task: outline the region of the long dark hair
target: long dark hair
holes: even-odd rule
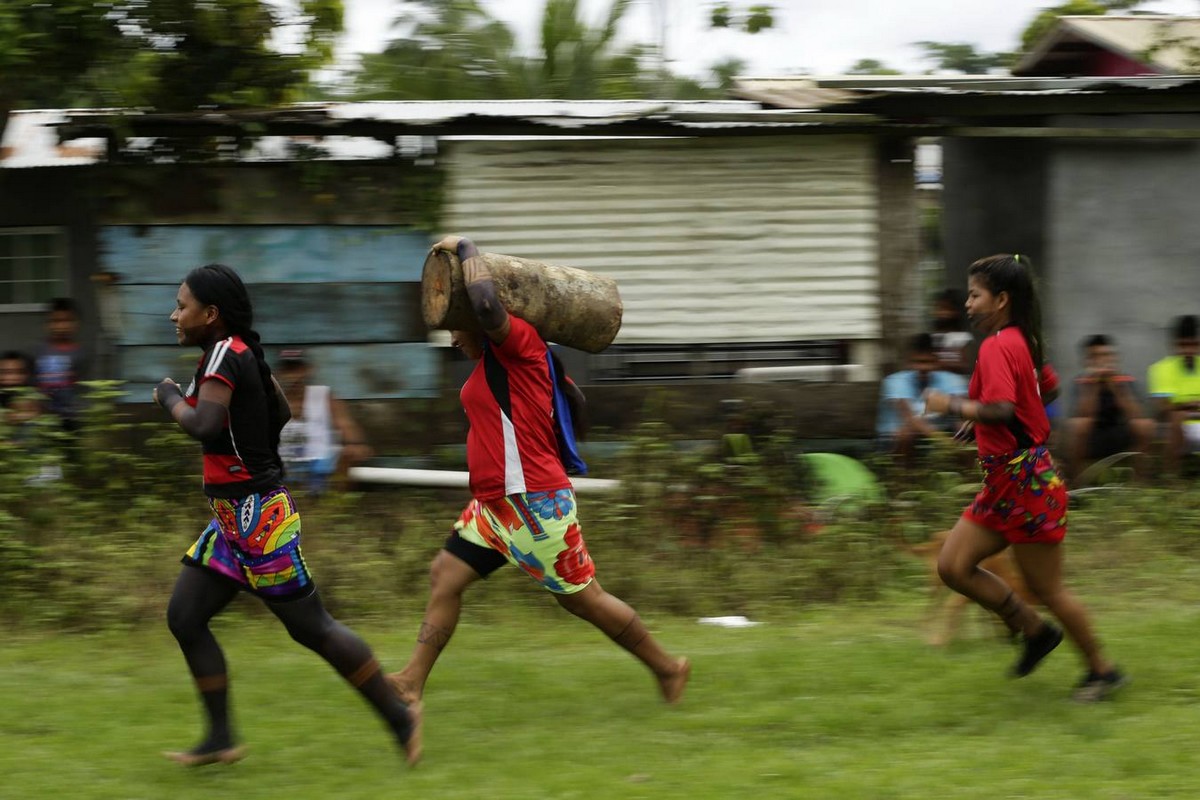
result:
[[[263,388],[265,393],[269,424],[268,429],[270,448],[279,469],[284,469],[279,453],[280,425],[281,414],[278,395],[274,388],[271,370],[265,358],[259,335],[253,328],[253,307],[246,287],[238,274],[229,266],[214,263],[198,267],[190,271],[185,278],[185,282],[193,295],[200,303],[217,307],[228,332],[239,336],[251,349],[256,359]]]
[[[1040,371],[1044,363],[1044,349],[1041,328],[1041,310],[1032,271],[1032,265],[1028,257],[1020,254],[999,254],[980,259],[971,264],[968,270],[968,277],[977,277],[992,294],[1008,293],[1010,302],[1010,320],[1022,333],[1030,350],[1036,368]]]

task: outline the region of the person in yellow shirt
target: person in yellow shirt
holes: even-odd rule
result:
[[[1196,359],[1200,352],[1200,326],[1195,315],[1185,315],[1176,319],[1173,330],[1174,354],[1152,364],[1148,371],[1148,390],[1156,405],[1160,417],[1166,424],[1166,442],[1165,465],[1167,472],[1177,474],[1183,454],[1200,451],[1200,365]]]

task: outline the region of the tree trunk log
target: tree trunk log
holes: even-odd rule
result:
[[[516,257],[490,253],[480,253],[494,279],[498,297],[508,311],[532,324],[545,340],[597,354],[610,345],[620,329],[623,307],[615,280],[579,269],[551,265]],[[467,297],[460,263],[455,253],[435,249],[427,257],[422,274],[422,312],[426,326],[438,329],[476,331],[481,328]]]

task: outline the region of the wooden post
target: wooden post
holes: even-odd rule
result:
[[[522,258],[490,253],[480,253],[495,281],[498,297],[509,311],[533,325],[545,340],[597,354],[610,345],[620,329],[623,307],[615,280],[579,269],[550,265]],[[480,330],[466,293],[461,266],[455,253],[433,249],[425,261],[422,277],[422,313],[427,327],[450,330]]]

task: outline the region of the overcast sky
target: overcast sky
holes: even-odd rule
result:
[[[622,27],[623,40],[656,43],[659,33],[657,7],[667,7],[667,51],[675,71],[699,77],[705,76],[709,65],[732,56],[748,62],[747,75],[780,75],[801,72],[817,74],[840,74],[860,58],[875,58],[894,68],[919,73],[931,68],[912,44],[917,41],[968,42],[985,51],[1015,50],[1021,31],[1041,8],[1056,4],[1045,0],[733,0],[732,5],[743,7],[764,1],[776,8],[776,29],[752,35],[708,29],[709,0],[636,0]],[[403,5],[399,0],[346,0],[345,52],[379,51],[388,37],[389,25]],[[537,25],[546,0],[482,0],[492,15],[509,23],[529,52],[536,49]],[[1146,4],[1144,9],[1177,14],[1200,14],[1200,0],[1160,0]],[[612,0],[580,0],[592,25],[601,21]]]

